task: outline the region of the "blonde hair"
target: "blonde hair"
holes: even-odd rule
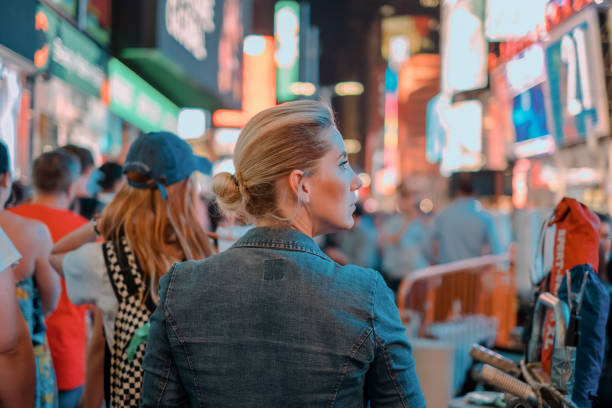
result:
[[[158,189],[139,189],[126,184],[118,192],[112,202],[107,205],[98,221],[97,225],[104,240],[118,242],[124,235],[135,254],[145,276],[149,293],[156,302],[159,279],[168,271],[173,263],[204,258],[212,254],[210,242],[196,215],[196,203],[197,197],[192,180],[189,178],[166,187],[168,199],[164,201]],[[127,172],[127,178],[137,182],[148,182],[148,178],[137,172]]]
[[[277,193],[276,182],[296,169],[310,171],[329,148],[329,144],[320,134],[325,130],[336,126],[331,108],[319,102],[306,100],[286,103],[264,110],[253,117],[241,131],[234,152],[235,175],[225,172],[217,174],[213,180],[212,189],[222,210],[251,222],[265,218],[282,219],[277,208]]]

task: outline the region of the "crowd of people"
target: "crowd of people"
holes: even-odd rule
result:
[[[448,263],[490,254],[499,254],[508,250],[507,245],[503,245],[500,238],[501,232],[494,219],[493,215],[485,210],[475,195],[474,187],[467,175],[458,179],[456,196],[452,202],[436,214],[423,212],[420,208],[417,194],[408,187],[407,183],[399,184],[396,189],[396,212],[391,214],[365,214],[360,205],[354,213],[355,225],[352,229],[339,232],[323,238],[321,244],[328,255],[341,264],[354,264],[378,270],[382,273],[390,288],[396,291],[402,279],[412,272],[437,264]]]
[[[12,188],[8,150],[0,143],[0,302],[0,406],[62,407],[141,406],[207,405],[212,406],[359,406],[367,399],[377,406],[424,406],[409,343],[391,292],[406,274],[434,263],[448,262],[500,251],[491,216],[481,209],[468,181],[460,182],[458,199],[432,219],[419,212],[413,193],[404,184],[397,188],[397,213],[375,222],[363,210],[356,196],[361,182],[349,165],[346,150],[330,109],[315,101],[285,103],[257,114],[242,130],[234,152],[235,173],[215,174],[212,184],[217,206],[226,220],[239,220],[238,230],[222,224],[215,233],[209,228],[214,218],[198,194],[196,172],[211,174],[211,162],[194,154],[187,143],[171,132],[144,133],[133,143],[123,164],[108,162],[95,169],[92,153],[72,144],[42,154],[32,162],[32,194]]]

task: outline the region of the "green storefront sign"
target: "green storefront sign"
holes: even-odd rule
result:
[[[108,54],[98,45],[49,8],[41,4],[38,8],[35,18],[35,28],[39,35],[38,48],[34,56],[34,63],[40,71],[49,71],[72,85],[89,94],[99,97],[106,78],[106,66],[108,62]]]
[[[164,96],[136,74],[116,59],[112,58],[109,62],[108,67],[110,86],[110,108],[112,112],[146,132],[163,130],[176,131],[179,108]]]

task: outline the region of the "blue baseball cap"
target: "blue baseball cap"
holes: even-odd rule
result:
[[[206,157],[195,156],[189,144],[176,135],[170,132],[150,132],[137,138],[130,147],[123,168],[123,172],[136,171],[151,178],[155,183],[162,195],[163,199],[167,200],[168,196],[165,187],[186,179],[195,171],[208,175],[212,173],[212,164]],[[127,179],[128,184],[134,188],[147,189],[151,188],[150,183],[140,183]]]

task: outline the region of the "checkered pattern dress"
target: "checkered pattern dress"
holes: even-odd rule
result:
[[[105,371],[111,375],[107,378],[110,395],[110,400],[113,407],[139,407],[143,375],[142,363],[144,358],[146,341],[139,345],[134,358],[130,362],[126,352],[135,332],[147,323],[155,307],[149,295],[143,303],[141,299],[141,293],[145,293],[146,286],[143,280],[143,274],[135,255],[128,243],[126,238],[122,237],[119,242],[107,241],[102,244],[103,251],[106,267],[119,307],[115,322],[115,333],[106,335],[114,335],[114,347],[110,348],[110,359],[105,359],[110,366]]]

